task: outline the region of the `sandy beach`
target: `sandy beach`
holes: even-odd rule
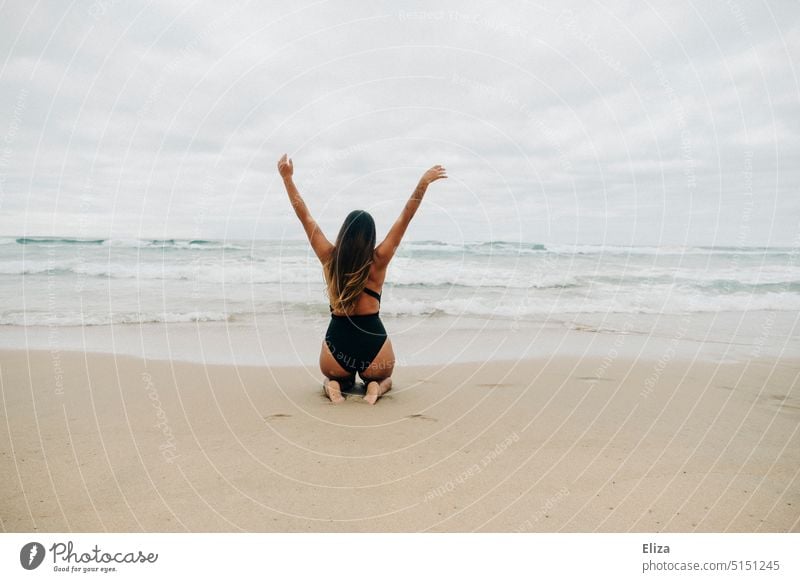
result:
[[[323,395],[315,366],[276,367],[205,364],[73,351],[5,350],[0,352],[3,429],[0,433],[0,524],[5,531],[260,531],[361,531],[764,532],[800,531],[800,358],[754,357],[726,363],[690,358],[627,357],[571,356],[425,366],[399,366],[394,389],[373,408],[352,394],[343,405],[332,405]]]

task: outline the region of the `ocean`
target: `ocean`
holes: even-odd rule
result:
[[[477,317],[521,322],[571,314],[667,314],[763,311],[800,312],[800,249],[780,247],[673,247],[557,245],[504,241],[455,244],[433,241],[404,242],[388,271],[380,310],[385,318]],[[262,317],[327,316],[328,308],[320,265],[306,241],[85,239],[33,237],[8,237],[0,239],[0,324],[7,326],[92,326],[182,322],[245,322]]]

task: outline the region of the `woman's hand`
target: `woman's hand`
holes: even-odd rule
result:
[[[436,165],[431,168],[425,172],[420,180],[420,184],[421,184],[427,187],[429,184],[439,179],[447,178],[446,171],[444,167],[440,165]]]
[[[283,179],[291,178],[293,174],[293,163],[291,158],[287,158],[287,154],[284,154],[279,160],[277,165],[279,173]]]

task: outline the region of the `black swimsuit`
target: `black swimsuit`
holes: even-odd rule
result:
[[[332,354],[339,364],[353,376],[356,372],[362,375],[375,358],[387,339],[387,334],[379,316],[379,312],[363,315],[334,315],[331,307],[331,319],[325,337],[325,341]],[[382,295],[365,287],[364,292],[380,301]]]

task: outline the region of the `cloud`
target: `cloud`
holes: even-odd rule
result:
[[[800,196],[797,56],[800,52],[800,14],[793,3],[642,6],[632,2],[536,6],[520,2],[491,8],[481,3],[408,4],[319,1],[301,4],[130,2],[98,0],[80,6],[5,4],[0,11],[0,100],[0,229],[9,234],[92,236],[301,237],[273,167],[284,150],[295,158],[298,182],[323,228],[334,231],[347,210],[357,206],[374,209],[379,226],[389,226],[423,170],[436,162],[448,166],[451,180],[435,185],[409,234],[415,238],[520,238],[533,241],[626,244],[796,244]]]

